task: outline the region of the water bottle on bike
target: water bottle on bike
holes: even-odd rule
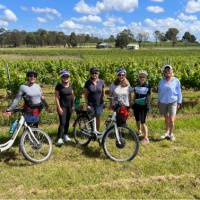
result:
[[[14,133],[16,129],[18,124],[18,120],[15,120],[11,125],[9,131],[10,135],[14,135],[12,134]]]

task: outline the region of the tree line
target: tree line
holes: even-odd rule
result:
[[[105,39],[100,38],[92,35],[86,34],[77,34],[73,32],[69,35],[67,35],[62,32],[53,31],[49,31],[42,29],[40,29],[34,32],[27,32],[23,30],[21,31],[15,29],[11,31],[0,27],[0,47],[18,47],[22,46],[33,47],[54,46],[58,46],[75,47],[80,45],[84,45],[90,43],[94,43],[98,44],[102,42],[106,42],[110,43],[115,44],[116,47],[122,48],[126,47],[128,43],[137,42],[140,46],[144,46],[145,42],[149,41],[149,33],[145,32],[141,32],[135,35],[129,29],[125,29],[119,33],[118,33],[116,37],[113,35]],[[157,30],[154,32],[155,44],[156,46],[161,45],[165,42],[171,41],[172,46],[175,46],[179,40],[180,41],[183,42],[186,47],[190,43],[197,43],[197,40],[195,36],[189,32],[185,32],[181,39],[178,40],[179,29],[174,28],[170,28],[164,33]]]

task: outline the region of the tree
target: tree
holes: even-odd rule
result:
[[[73,32],[72,32],[69,37],[69,42],[72,47],[76,47],[77,45],[77,38],[75,33]]]
[[[156,47],[157,45],[157,44],[160,39],[160,33],[161,35],[160,31],[156,30],[154,33],[154,35],[156,42]]]
[[[190,41],[191,43],[195,43],[196,41],[196,37],[193,35],[191,35],[191,40]]]
[[[127,46],[128,44],[129,43],[133,41],[134,40],[134,36],[130,30],[129,29],[125,29],[117,35],[115,42],[115,46],[118,47],[123,48]]]
[[[137,41],[138,41],[140,48],[142,44],[142,42],[143,42],[147,41],[149,37],[149,33],[147,32],[140,32],[142,33],[138,33],[137,37]]]
[[[30,46],[36,46],[36,42],[37,43],[35,34],[33,32],[29,32],[28,34],[27,32],[26,39],[25,40],[27,45]]]
[[[179,30],[175,28],[169,28],[165,35],[165,36],[168,40],[172,41],[172,46],[174,47],[177,41],[177,35],[179,32]]]

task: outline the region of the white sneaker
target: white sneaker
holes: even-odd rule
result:
[[[161,139],[169,139],[169,133],[167,131],[165,134],[161,136]]]
[[[175,141],[175,137],[173,133],[171,133],[171,136],[170,134],[168,139],[171,141]]]
[[[57,142],[57,145],[61,145],[65,143],[64,142],[62,138],[59,138]]]
[[[68,135],[64,135],[64,141],[67,142],[71,141],[71,139]]]

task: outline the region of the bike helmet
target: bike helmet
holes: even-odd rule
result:
[[[139,76],[143,74],[143,76],[144,74],[147,78],[148,74],[146,70],[140,70],[138,74]]]
[[[32,70],[30,70],[26,73],[26,77],[29,77],[33,75],[36,77],[37,77],[38,73]]]

